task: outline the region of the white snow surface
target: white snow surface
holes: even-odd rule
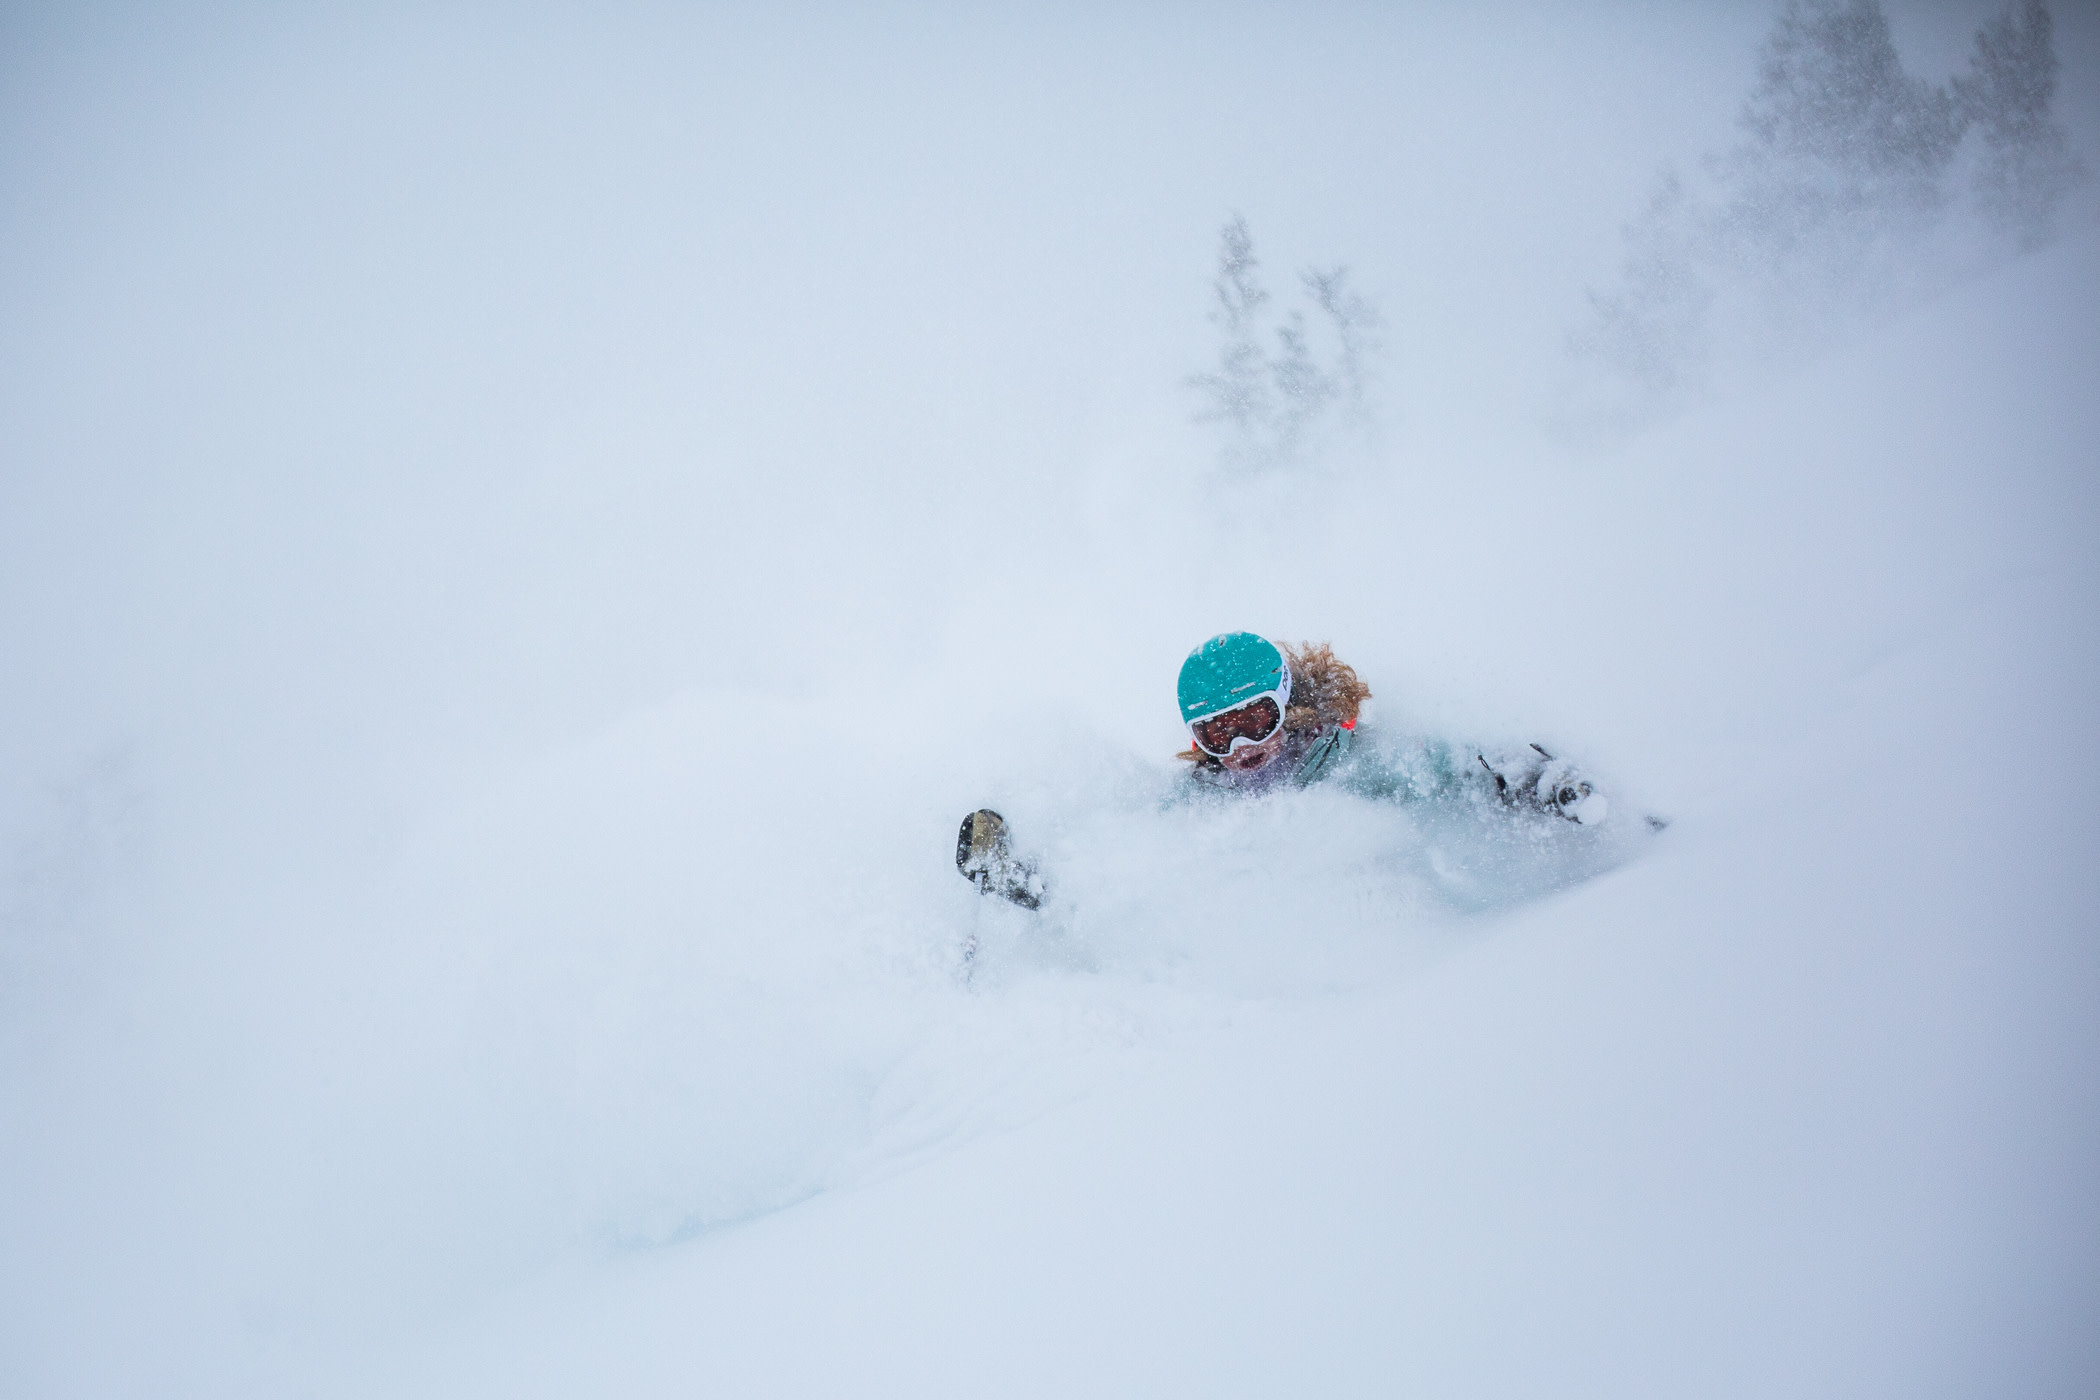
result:
[[[1468,10],[1033,13],[394,12],[14,12],[6,68],[0,407],[0,837],[0,1392],[12,1396],[2077,1396],[2100,1386],[2100,217],[2079,201],[2060,240],[1634,436],[1572,445],[1547,428],[1565,326],[1654,167],[1723,139],[1766,9]],[[1180,657],[1231,627],[1333,642],[1374,687],[1366,734],[1546,743],[1610,795],[1605,824],[1480,829],[1324,788],[1225,805],[1168,806]],[[1271,271],[1348,260],[1391,322],[1379,441],[1294,475],[1226,482],[1178,384],[1211,353],[1202,300],[1216,225],[1243,209]],[[1039,917],[980,900],[952,869],[955,821],[989,803],[1046,859],[1055,898]],[[2063,7],[2064,113],[2091,152],[2100,24]],[[1914,60],[1949,67],[1984,10],[1889,7]]]

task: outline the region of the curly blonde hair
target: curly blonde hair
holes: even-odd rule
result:
[[[1284,715],[1284,728],[1295,731],[1311,731],[1327,725],[1354,726],[1362,703],[1373,694],[1351,666],[1335,657],[1329,643],[1278,643],[1291,672],[1291,702]],[[1220,767],[1220,761],[1192,745],[1175,756],[1208,767]]]

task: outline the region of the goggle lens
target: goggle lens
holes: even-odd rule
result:
[[[1257,744],[1269,738],[1282,724],[1282,711],[1274,697],[1265,696],[1249,705],[1192,722],[1190,729],[1199,748],[1215,757],[1225,757],[1230,753],[1234,740],[1243,738]]]

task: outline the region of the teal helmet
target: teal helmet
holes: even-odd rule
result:
[[[1216,635],[1190,653],[1180,669],[1177,695],[1184,725],[1235,708],[1269,694],[1276,695],[1280,709],[1288,707],[1291,682],[1289,666],[1279,647],[1251,631]]]

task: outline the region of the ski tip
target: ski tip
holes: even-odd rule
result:
[[[958,868],[968,874],[973,864],[982,865],[986,857],[997,851],[1004,841],[1005,825],[1003,818],[992,809],[979,809],[963,818],[958,834],[956,861]]]
[[[995,894],[1025,909],[1039,908],[1043,892],[1035,863],[1014,858],[1007,826],[1000,814],[988,809],[980,809],[964,818],[958,832],[956,862],[959,872],[982,893]]]

